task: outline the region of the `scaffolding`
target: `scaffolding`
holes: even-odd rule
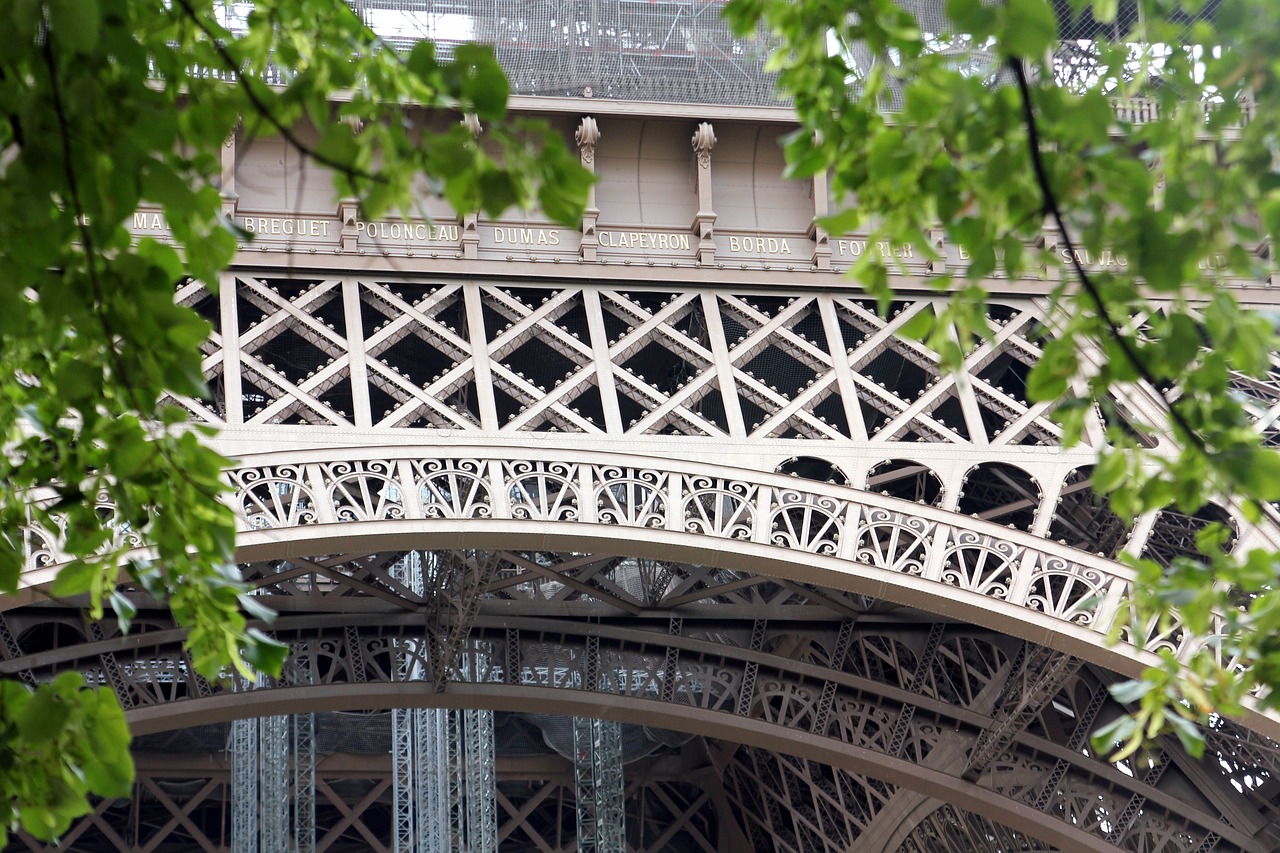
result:
[[[398,853],[492,853],[497,850],[496,777],[493,712],[479,710],[427,709],[393,709],[392,718],[394,825],[394,850]],[[442,577],[436,556],[411,552],[391,569],[392,577],[418,596]],[[431,675],[426,661],[439,661],[442,655],[432,655],[430,637],[400,640],[398,676],[403,681],[427,681]],[[462,671],[465,677],[468,667],[464,661]]]
[[[316,844],[315,831],[315,714],[306,713],[287,716],[274,716],[234,720],[231,726],[230,741],[232,824],[231,830],[232,850],[236,853],[314,853]],[[249,682],[239,681],[240,690],[250,689]]]
[[[230,739],[232,778],[232,850],[237,853],[314,853],[316,845],[315,820],[315,724],[314,713],[235,720],[232,724]]]
[[[578,847],[579,853],[626,853],[624,802],[625,789],[623,772],[621,726],[615,721],[574,717],[573,725]]]

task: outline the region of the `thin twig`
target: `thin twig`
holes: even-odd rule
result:
[[[321,153],[307,145],[296,135],[290,127],[279,120],[241,72],[239,65],[223,43],[190,4],[189,0],[178,0],[178,4],[186,15],[208,39],[209,43],[225,64],[225,70],[232,75],[237,86],[242,89],[257,114],[299,152],[319,163],[353,178],[379,183],[387,183],[388,179],[383,175],[358,169],[349,163],[341,162]]]
[[[1073,270],[1083,289],[1094,304],[1095,310],[1124,356],[1142,380],[1150,385],[1167,411],[1172,422],[1198,451],[1208,457],[1209,452],[1202,436],[1192,426],[1171,399],[1160,388],[1160,382],[1144,363],[1134,345],[1111,315],[1107,305],[1097,285],[1083,267],[1051,185],[1043,162],[1038,124],[1033,107],[1030,86],[1022,59],[1011,56],[1008,63],[1014,75],[1021,99],[1032,165],[1043,200],[1043,210],[1052,216],[1071,261]]]

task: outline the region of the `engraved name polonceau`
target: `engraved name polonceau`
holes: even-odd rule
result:
[[[209,683],[192,675],[178,628],[140,593],[135,632],[88,622],[74,603],[41,600],[61,561],[58,530],[29,530],[25,595],[0,610],[0,670],[31,680],[74,669],[118,692],[136,731],[140,782],[133,802],[105,803],[73,830],[72,849],[228,850],[246,837],[289,838],[297,850],[410,850],[433,814],[452,830],[462,803],[493,827],[492,850],[573,850],[602,783],[615,784],[629,852],[1088,851],[1146,853],[1272,852],[1280,842],[1278,721],[1262,714],[1213,724],[1204,761],[1169,740],[1116,768],[1091,753],[1087,734],[1122,711],[1106,689],[1164,649],[1182,659],[1219,650],[1179,630],[1123,621],[1132,575],[1116,558],[1123,550],[1166,563],[1195,551],[1195,534],[1216,519],[1231,524],[1237,548],[1280,547],[1277,531],[1243,524],[1224,507],[1153,514],[1127,529],[1090,490],[1089,474],[1107,422],[1091,414],[1081,446],[1065,450],[1048,406],[1027,400],[1024,380],[1041,353],[1046,294],[1073,259],[1044,234],[1053,263],[1026,281],[988,280],[993,339],[973,342],[959,375],[940,370],[936,352],[894,334],[937,301],[929,280],[971,260],[936,234],[902,246],[825,233],[817,222],[835,208],[823,180],[785,182],[777,139],[791,130],[784,110],[753,107],[711,120],[616,98],[597,79],[591,101],[580,81],[515,105],[554,123],[599,178],[580,228],[551,224],[532,210],[497,219],[451,212],[425,196],[419,215],[368,221],[269,141],[233,139],[224,153],[224,212],[245,237],[235,267],[213,288],[185,281],[176,294],[214,327],[203,351],[209,397],[171,401],[219,431],[237,516],[240,571],[259,602],[281,614],[268,629],[291,649],[280,680]],[[898,298],[885,316],[839,274],[870,254],[890,259]],[[1236,389],[1273,440],[1280,417],[1275,386],[1241,379]],[[1141,419],[1156,402],[1139,392],[1111,402],[1112,418]],[[130,223],[138,236],[167,237],[160,211],[140,212]],[[1077,259],[1088,268],[1123,268],[1126,259],[1105,251]],[[1263,281],[1229,283],[1260,304],[1273,299]],[[513,69],[516,90],[552,77]],[[485,777],[454,772],[470,761]]]

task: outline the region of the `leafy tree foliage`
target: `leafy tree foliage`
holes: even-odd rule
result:
[[[232,4],[211,0],[5,0],[0,9],[0,371],[0,594],[18,591],[31,527],[49,532],[72,561],[51,587],[55,596],[88,596],[96,618],[109,606],[127,627],[134,605],[114,591],[125,577],[168,603],[185,629],[195,668],[204,675],[277,669],[286,650],[246,626],[246,611],[261,616],[244,596],[234,564],[234,526],[220,473],[227,461],[204,446],[167,396],[205,394],[198,347],[211,330],[192,310],[174,304],[174,283],[194,276],[213,288],[236,249],[237,236],[222,215],[218,183],[221,145],[243,120],[246,132],[279,134],[335,173],[339,195],[361,197],[367,217],[412,205],[413,177],[425,173],[456,209],[498,212],[513,204],[532,205],[565,222],[577,222],[589,179],[560,139],[540,125],[505,120],[506,80],[488,49],[464,46],[445,59],[427,42],[402,55],[381,45],[344,3],[333,0],[257,0],[247,18],[225,27]],[[133,778],[123,714],[113,694],[69,675],[37,688],[18,681],[0,682],[0,839],[16,824],[40,839],[52,839],[88,808],[87,795],[127,796]],[[161,206],[177,246],[132,237],[124,226],[141,203]],[[455,119],[464,111],[485,122],[485,148]],[[319,142],[307,148],[295,130],[307,122],[320,130]],[[448,123],[429,123],[429,112],[453,114]],[[148,559],[122,559],[140,543]]]
[[[911,329],[957,367],[970,341],[986,334],[983,280],[994,272],[1035,278],[1069,258],[1072,266],[1052,292],[1053,322],[1044,330],[1043,355],[1027,381],[1031,398],[1052,403],[1069,442],[1079,441],[1086,411],[1099,404],[1110,420],[1109,445],[1093,474],[1093,484],[1126,519],[1172,505],[1189,514],[1213,498],[1229,503],[1251,522],[1273,523],[1280,494],[1280,455],[1262,446],[1242,384],[1269,378],[1277,317],[1241,308],[1229,281],[1268,282],[1267,251],[1280,229],[1280,175],[1276,167],[1280,98],[1275,39],[1280,30],[1280,5],[1268,0],[1223,0],[1199,18],[1205,0],[1003,0],[945,0],[949,31],[928,32],[913,11],[931,5],[893,0],[732,0],[727,14],[742,33],[764,20],[781,39],[773,66],[803,125],[786,147],[794,176],[829,172],[833,187],[853,204],[824,223],[832,234],[869,226],[876,237],[932,251],[928,232],[938,228],[971,259],[966,272],[932,280],[955,295],[947,309]],[[1223,552],[1227,532],[1215,525],[1198,536],[1199,559],[1180,558],[1169,567],[1127,557],[1140,577],[1132,618],[1116,628],[1135,642],[1179,620],[1205,644],[1185,672],[1169,653],[1138,682],[1119,688],[1117,698],[1136,703],[1136,713],[1099,732],[1094,745],[1126,755],[1160,732],[1173,731],[1194,751],[1204,748],[1195,724],[1214,712],[1235,713],[1255,698],[1263,708],[1280,706],[1280,593],[1275,591],[1280,555],[1264,550],[1233,557]],[[1161,412],[1146,422],[1122,419],[1111,402],[1141,385],[1159,401]],[[890,261],[867,252],[856,272],[865,285],[887,301]],[[1172,437],[1175,450],[1143,450],[1142,434]],[[1102,268],[1084,262],[1105,252],[1127,261]],[[1143,98],[1141,122],[1115,105]]]

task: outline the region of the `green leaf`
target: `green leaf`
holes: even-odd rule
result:
[[[1123,451],[1113,449],[1102,453],[1099,462],[1092,471],[1091,481],[1094,491],[1099,494],[1107,494],[1116,490],[1120,485],[1128,470],[1127,459]]]
[[[75,53],[89,53],[96,47],[101,23],[100,9],[97,0],[48,0],[47,5],[51,30],[56,44],[60,49]]]
[[[1001,15],[1000,43],[1004,52],[1011,56],[1027,59],[1037,60],[1051,44],[1056,41],[1058,34],[1058,23],[1052,8],[1046,0],[1007,0]]]
[[[245,660],[255,671],[272,675],[278,674],[288,654],[289,646],[273,639],[257,629],[250,629],[245,633],[248,643],[243,652]]]
[[[34,744],[46,744],[60,736],[67,721],[71,714],[71,708],[63,698],[57,695],[50,685],[41,685],[32,698],[26,705],[18,719],[19,728],[25,739]]]
[[[1144,680],[1130,680],[1113,684],[1109,689],[1110,695],[1118,702],[1125,704],[1131,704],[1137,702],[1150,693],[1155,686],[1152,682]]]
[[[1199,727],[1190,721],[1176,714],[1166,715],[1166,720],[1181,744],[1193,758],[1198,759],[1203,757],[1205,746],[1205,738]]]
[[[110,447],[112,468],[120,478],[128,479],[136,476],[155,455],[155,451],[139,427],[134,428],[121,431],[116,437],[115,443]]]
[[[1131,739],[1138,730],[1139,723],[1133,717],[1126,715],[1120,717],[1094,732],[1090,739],[1093,751],[1100,755],[1109,755],[1117,744],[1123,743]]]
[[[130,599],[118,590],[112,590],[109,599],[112,610],[116,615],[118,625],[122,634],[127,634],[137,613],[136,607]]]
[[[410,72],[426,83],[431,84],[439,68],[436,58],[435,44],[431,41],[424,39],[416,43],[410,52],[406,65]]]
[[[1092,0],[1089,8],[1094,19],[1098,22],[1104,24],[1110,24],[1115,20],[1118,10],[1118,0]]]
[[[1264,198],[1259,207],[1259,213],[1266,230],[1271,236],[1273,240],[1280,240],[1280,191],[1273,191]]]
[[[932,305],[927,305],[899,328],[898,334],[905,339],[920,341],[924,340],[934,328],[936,317]]]
[[[87,561],[78,560],[70,563],[60,570],[50,587],[50,594],[56,598],[66,598],[85,594],[89,592],[95,580],[101,572],[100,568]]]
[[[473,44],[463,44],[456,49],[452,69],[464,107],[470,107],[481,121],[493,121],[499,119],[505,111],[509,90],[506,77],[489,47]]]
[[[1248,447],[1221,454],[1216,459],[1231,476],[1237,489],[1249,497],[1263,501],[1280,501],[1280,451],[1252,447]]]

